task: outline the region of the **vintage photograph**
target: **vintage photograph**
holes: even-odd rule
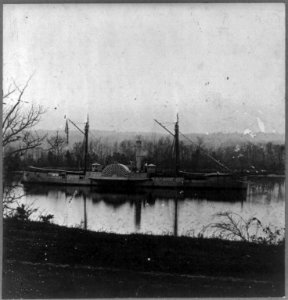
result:
[[[2,99],[3,199],[3,248],[2,297],[6,299],[190,297],[283,297],[285,293],[285,67],[285,3],[114,3],[40,4],[3,4],[3,95]]]

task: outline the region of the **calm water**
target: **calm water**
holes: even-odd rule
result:
[[[282,228],[285,222],[284,209],[285,187],[283,178],[259,178],[250,180],[247,190],[237,191],[221,190],[207,191],[195,190],[183,193],[178,191],[159,190],[145,191],[133,194],[123,193],[102,193],[91,188],[48,186],[37,186],[21,187],[18,193],[26,193],[21,202],[32,205],[39,210],[32,215],[33,220],[39,218],[40,214],[54,214],[53,223],[73,227],[85,227],[90,230],[120,233],[139,233],[160,234],[191,235],[199,233],[203,227],[216,220],[215,214],[222,211],[231,211],[237,213],[245,218],[257,217],[262,223]]]

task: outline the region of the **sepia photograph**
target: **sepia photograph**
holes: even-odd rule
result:
[[[2,299],[162,298],[285,297],[285,3],[73,3],[3,4],[2,148],[3,152],[2,184],[3,192],[3,234]]]

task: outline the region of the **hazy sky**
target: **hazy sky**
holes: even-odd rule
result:
[[[25,94],[24,100],[41,104],[48,109],[38,128],[47,129],[64,129],[64,114],[79,124],[84,122],[88,112],[91,128],[98,129],[129,131],[164,131],[153,122],[154,118],[166,122],[174,122],[178,111],[180,118],[180,131],[185,132],[243,132],[248,130],[284,133],[285,110],[285,4],[266,3],[262,4],[72,4],[4,5],[3,53],[4,61],[3,66],[4,92],[14,79],[21,86],[34,73],[33,77]]]

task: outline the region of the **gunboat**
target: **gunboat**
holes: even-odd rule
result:
[[[198,188],[213,189],[217,188],[226,189],[246,189],[247,183],[243,177],[234,174],[226,167],[218,161],[214,159],[219,165],[226,168],[228,172],[202,173],[196,173],[184,172],[180,170],[179,149],[179,120],[178,114],[173,133],[158,121],[154,120],[169,133],[173,136],[175,145],[175,168],[173,176],[164,176],[157,171],[156,165],[152,164],[145,164],[143,167],[143,158],[142,143],[139,138],[136,142],[136,172],[124,164],[116,163],[103,166],[97,163],[92,164],[91,169],[87,170],[88,137],[89,127],[89,122],[88,118],[84,128],[84,132],[70,120],[69,120],[84,136],[84,144],[85,148],[84,157],[84,171],[72,171],[57,169],[39,168],[31,166],[23,172],[22,181],[23,184],[38,184],[61,185],[88,186],[112,190],[122,189],[149,188],[147,189],[158,188],[174,188],[189,189]]]

